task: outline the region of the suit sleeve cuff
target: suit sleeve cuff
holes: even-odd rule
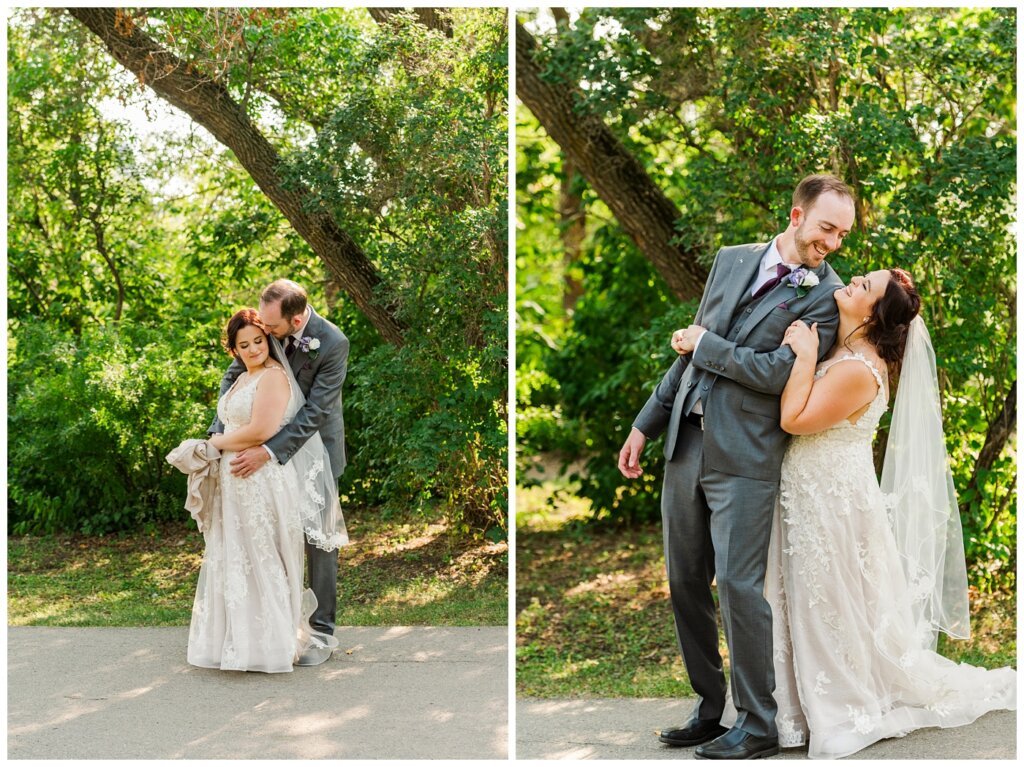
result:
[[[695,342],[693,350],[691,352],[691,357],[696,354],[697,350],[699,347],[701,341],[708,332],[705,328],[697,338],[696,342]]]

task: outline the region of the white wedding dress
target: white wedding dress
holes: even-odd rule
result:
[[[302,509],[305,477],[301,477],[294,461],[283,465],[273,460],[245,479],[230,474],[230,461],[236,453],[229,451],[221,454],[219,469],[221,504],[204,535],[206,546],[198,582],[189,635],[187,659],[191,665],[225,670],[290,672],[298,655],[311,646],[336,648],[336,638],[312,630],[308,621],[317,604],[312,591],[303,589],[304,559],[304,531]],[[227,434],[249,423],[257,387],[264,375],[285,375],[283,370],[267,368],[252,375],[244,372],[218,403],[218,414]],[[289,423],[301,405],[301,394],[290,380],[291,394],[282,425]]]
[[[932,631],[913,624],[911,607],[912,589],[927,584],[907,583],[889,518],[892,504],[879,488],[872,459],[872,437],[887,406],[887,393],[880,372],[862,355],[849,354],[821,363],[814,378],[820,378],[835,363],[868,365],[879,384],[877,396],[855,423],[844,421],[820,433],[794,437],[784,458],[770,546],[765,592],[773,612],[774,656],[780,746],[793,747],[807,744],[810,758],[839,758],[853,753],[881,739],[903,735],[916,728],[964,726],[990,710],[1016,708],[1016,672],[1011,668],[989,670],[955,663],[934,652]]]

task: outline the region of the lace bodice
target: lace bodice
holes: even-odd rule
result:
[[[783,516],[787,526],[791,551],[813,552],[806,574],[809,592],[816,595],[811,601],[823,599],[830,563],[838,554],[829,526],[817,513],[819,499],[829,498],[830,513],[842,519],[856,512],[869,490],[865,489],[865,477],[874,480],[875,473],[872,449],[873,434],[888,404],[881,376],[870,361],[860,354],[845,354],[820,364],[815,374],[815,381],[824,376],[830,367],[845,360],[857,360],[871,369],[879,386],[878,391],[869,406],[853,424],[845,419],[825,430],[812,434],[795,436],[790,443],[782,465],[780,480],[780,498],[785,511]],[[831,641],[842,642],[842,637],[836,635]],[[880,495],[876,483],[873,495]]]
[[[297,656],[309,647],[334,648],[338,640],[310,627],[308,620],[317,605],[313,592],[303,589],[303,554],[306,542],[331,551],[348,540],[337,499],[333,476],[324,472],[329,460],[318,433],[311,436],[296,452],[281,453],[288,461],[272,460],[245,477],[233,474],[227,450],[219,462],[220,507],[204,535],[206,546],[190,625],[188,661],[199,667],[268,672],[288,672]],[[284,376],[289,382],[290,398],[280,425],[289,423],[302,405],[302,394],[283,368],[273,365],[251,375],[244,372],[218,402],[218,414],[227,434],[251,422],[257,387],[266,376]],[[312,458],[303,457],[307,444]]]
[[[840,362],[847,360],[857,360],[864,364],[872,373],[878,385],[878,390],[867,410],[862,413],[855,423],[851,423],[846,418],[825,431],[838,430],[847,430],[855,432],[859,435],[867,435],[870,439],[876,430],[881,417],[887,409],[888,401],[888,392],[882,375],[872,362],[861,353],[849,353],[820,363],[815,373],[814,381],[821,379],[831,367]]]
[[[248,424],[252,417],[252,409],[258,384],[264,375],[285,375],[281,369],[268,367],[254,374],[242,373],[218,403],[218,415],[225,428],[225,434]],[[294,392],[292,392],[281,426],[289,423],[298,409],[298,403]]]

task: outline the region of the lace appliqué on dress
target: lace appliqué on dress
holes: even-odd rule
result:
[[[765,591],[772,608],[780,746],[808,745],[811,758],[836,758],[849,755],[881,739],[901,735],[923,726],[952,726],[968,723],[989,710],[1015,707],[1015,673],[1012,669],[986,670],[953,663],[931,651],[930,628],[909,625],[910,601],[918,590],[930,589],[930,583],[904,577],[891,526],[892,500],[879,491],[872,453],[873,435],[887,407],[887,393],[882,375],[864,355],[848,354],[821,364],[814,377],[819,380],[834,364],[855,359],[870,369],[879,387],[875,397],[855,423],[844,421],[822,432],[792,438],[783,463],[773,526]]]
[[[307,619],[317,605],[311,591],[303,589],[305,541],[302,520],[296,508],[303,480],[292,467],[271,461],[246,479],[230,474],[230,461],[235,452],[222,452],[220,464],[221,510],[204,535],[206,546],[194,603],[187,658],[192,665],[224,669],[272,672],[290,672],[296,656],[311,644],[336,647],[336,639],[311,632]],[[269,368],[253,376],[242,376],[218,403],[218,413],[227,434],[249,423],[257,387],[262,376],[284,374],[280,369]],[[294,392],[282,423],[286,423],[295,413]]]

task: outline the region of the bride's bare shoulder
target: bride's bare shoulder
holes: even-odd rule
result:
[[[264,372],[259,383],[266,383],[268,387],[274,390],[278,390],[287,391],[290,387],[287,375],[281,365],[277,364],[266,364],[264,367]]]

